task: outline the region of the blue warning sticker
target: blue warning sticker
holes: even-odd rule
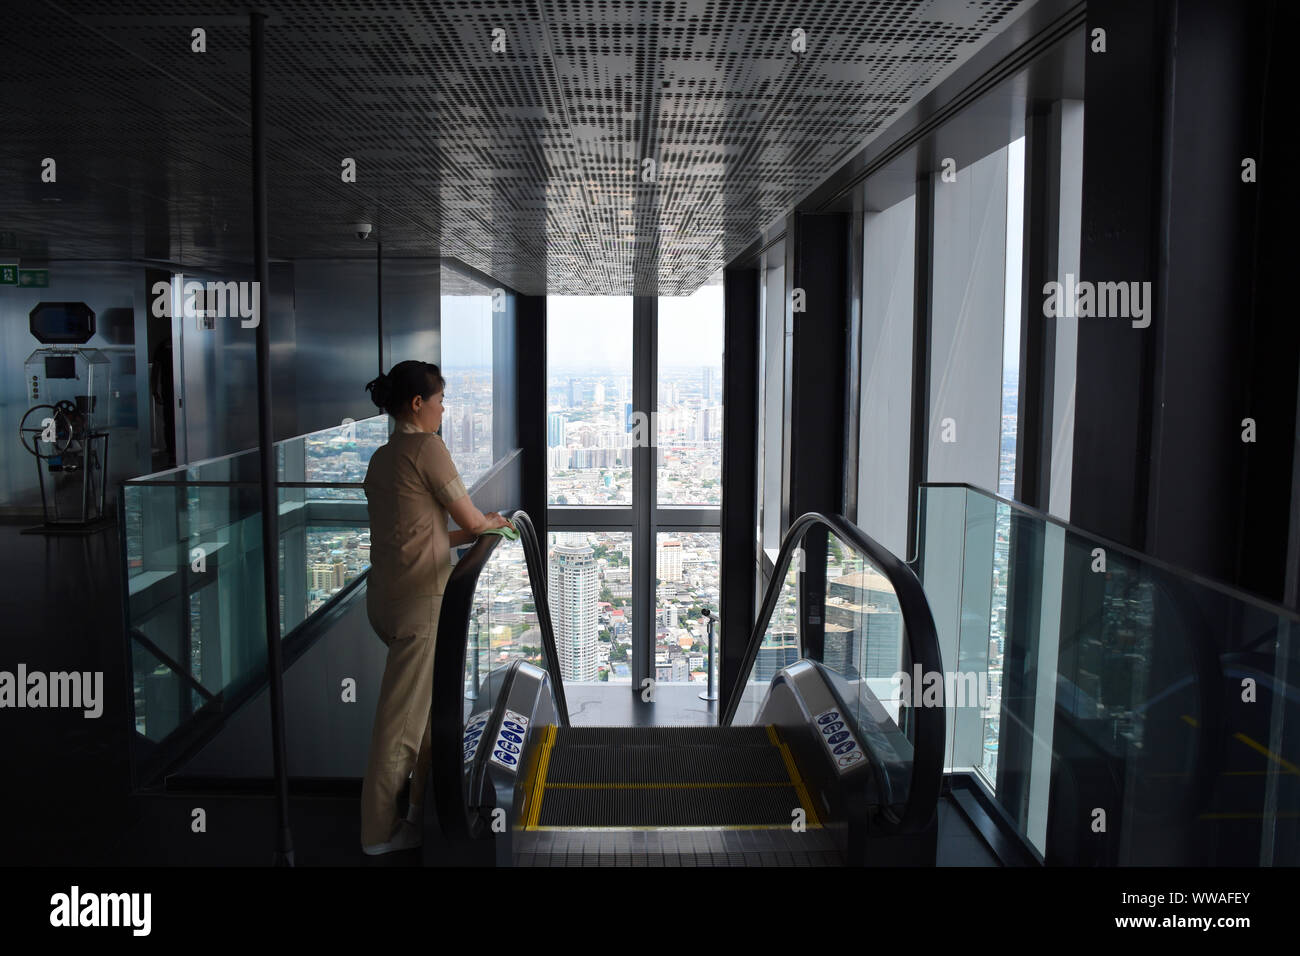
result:
[[[864,751],[848,727],[848,720],[837,710],[830,710],[816,716],[814,724],[839,774],[844,773],[866,759]]]
[[[483,711],[472,716],[466,724],[463,739],[464,762],[468,763],[472,761],[477,752],[479,743],[485,731],[490,715],[490,711]]]
[[[512,771],[517,771],[530,718],[507,709],[504,715],[501,726],[498,730],[492,750],[491,761]]]

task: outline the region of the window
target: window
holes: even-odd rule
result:
[[[553,505],[630,505],[632,501],[632,300],[628,297],[549,297],[547,303],[547,416],[548,502]]]
[[[965,482],[990,492],[998,488],[1003,440],[1003,344],[1006,321],[1008,185],[1011,148],[1004,147],[956,171],[956,182],[944,182],[939,172],[932,175],[934,235],[931,342],[929,448],[927,481]],[[1017,227],[1014,242],[1018,250],[1021,232]]]
[[[708,683],[708,620],[700,613],[706,608],[715,616],[719,607],[719,567],[720,533],[712,531],[683,530],[657,533],[656,545],[657,605],[655,627],[655,678],[657,682],[689,682]],[[714,675],[718,676],[717,647],[715,642]],[[714,642],[721,637],[714,626]]]
[[[911,553],[907,542],[912,416],[914,309],[915,197],[914,193],[877,211],[864,213],[861,359],[857,515],[857,525],[897,555]]]
[[[658,408],[657,499],[659,504],[698,505],[721,505],[723,290],[720,273],[689,297],[660,297],[658,303]]]
[[[548,553],[548,592],[561,672],[566,682],[605,682],[631,684],[632,678],[630,668],[633,608],[631,535],[627,533],[587,531],[550,533]]]
[[[1024,177],[1024,138],[1020,137],[1008,146],[1007,206],[1005,236],[1005,267],[1001,419],[998,494],[1014,499],[1016,480],[1016,449],[1018,425],[1019,363],[1020,342]]]
[[[721,487],[723,290],[720,272],[689,297],[548,297],[547,440],[551,602],[562,669],[568,681],[641,684],[647,679],[681,683],[707,679],[699,608],[717,609]],[[598,706],[584,715],[599,722]],[[638,615],[634,595],[646,602]]]
[[[761,335],[760,377],[763,392],[760,408],[760,421],[757,438],[757,460],[760,464],[758,532],[760,546],[775,556],[781,537],[781,493],[783,448],[785,323],[784,306],[784,241],[775,244],[763,255],[759,287]]]
[[[465,484],[470,486],[488,471],[497,457],[498,443],[494,430],[494,407],[503,407],[505,403],[495,401],[494,387],[507,387],[507,381],[497,382],[494,373],[494,337],[500,332],[494,319],[492,287],[444,263],[441,268],[441,350],[440,367],[446,381],[445,408],[441,434]],[[497,343],[508,348],[509,343]]]

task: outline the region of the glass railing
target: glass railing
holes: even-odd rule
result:
[[[807,514],[793,522],[785,537],[733,692],[720,723],[749,724],[756,721],[775,674],[801,658],[819,663],[869,751],[886,801],[880,821],[890,830],[911,831],[929,823],[941,783],[944,695],[911,695],[905,686],[916,675],[942,671],[935,629],[920,583],[903,562],[841,517]]]
[[[513,660],[522,660],[545,668],[544,643],[528,572],[523,545],[517,541],[502,540],[493,550],[479,575],[478,585],[474,592],[466,638],[464,693],[466,716],[488,702],[486,688],[493,673],[506,669]]]
[[[125,481],[120,499],[125,568],[127,629],[134,690],[134,727],[154,743],[166,739],[203,706],[259,684],[265,677],[266,658],[258,451],[254,450]],[[349,589],[369,568],[369,529],[362,482],[372,453],[388,438],[387,416],[378,416],[277,443],[280,610],[282,638]]]
[[[1029,844],[1048,862],[1075,865],[1294,865],[1300,862],[1300,719],[1298,617],[1293,612],[1126,549],[1005,499],[960,484],[922,487],[917,551],[922,581],[935,615],[944,658],[951,662],[945,765],[949,771],[970,773]]]

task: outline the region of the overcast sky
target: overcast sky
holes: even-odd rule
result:
[[[548,363],[554,367],[589,368],[617,374],[630,374],[632,342],[632,297],[602,297],[548,296]],[[659,309],[660,365],[720,366],[723,342],[723,287],[720,283],[702,286],[690,297],[661,297]],[[484,296],[443,296],[442,301],[442,363],[449,368],[481,368],[491,365],[490,300]]]

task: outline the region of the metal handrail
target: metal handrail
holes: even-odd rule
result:
[[[432,750],[434,795],[438,816],[448,836],[476,837],[480,829],[464,793],[464,769],[461,760],[464,725],[464,681],[468,634],[479,577],[502,538],[498,535],[480,535],[454,568],[445,587],[439,619],[435,656],[431,717],[433,728]],[[568,727],[568,716],[536,531],[527,513],[517,509],[510,518],[520,536],[543,642],[543,652],[560,725]],[[478,773],[471,786],[481,786]]]
[[[559,726],[569,727],[569,717],[558,653],[550,611],[547,579],[539,539],[531,519],[525,511],[517,510],[511,516],[511,520],[520,536],[520,542],[524,551],[539,628],[542,632],[543,650],[552,687]]]
[[[841,516],[809,512],[794,520],[785,535],[732,691],[719,724],[732,724],[783,586],[794,551],[814,527],[821,525],[868,560],[888,579],[899,602],[911,662],[921,666],[923,673],[942,673],[942,661],[933,616],[919,580],[903,561]],[[896,819],[881,814],[879,826],[890,833],[911,833],[925,828],[932,819],[940,793],[943,774],[943,751],[946,733],[943,699],[938,706],[917,707],[912,711],[915,730],[912,772],[905,809]]]
[[[431,714],[431,762],[432,784],[437,815],[444,832],[450,837],[474,838],[476,830],[464,790],[463,744],[464,724],[464,681],[466,658],[466,641],[479,576],[502,539],[497,535],[480,535],[453,569],[444,589],[434,653]]]

